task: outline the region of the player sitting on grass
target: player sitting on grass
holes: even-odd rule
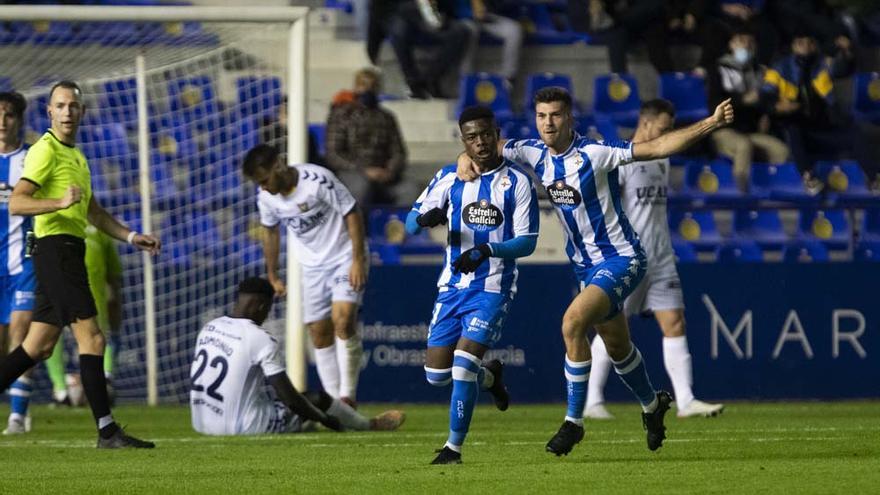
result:
[[[461,448],[467,433],[480,387],[492,393],[498,410],[506,410],[510,401],[502,380],[502,363],[494,359],[482,365],[484,353],[500,339],[502,327],[516,290],[517,269],[515,258],[531,255],[536,246],[539,220],[535,188],[526,173],[502,159],[498,151],[499,132],[492,111],[485,107],[469,107],[462,112],[459,123],[463,143],[467,154],[479,166],[480,174],[472,183],[457,179],[455,165],[448,166],[439,171],[414,205],[407,219],[407,231],[412,235],[424,228],[449,223],[445,266],[438,281],[439,291],[428,336],[425,370],[427,381],[436,386],[453,385],[450,408],[450,430],[448,440],[431,464],[461,464]]]
[[[234,435],[276,433],[290,433],[302,431],[306,420],[316,421],[333,430],[396,430],[403,422],[406,416],[400,411],[390,410],[369,420],[341,401],[323,392],[300,394],[294,387],[287,376],[278,341],[260,327],[267,317],[271,308],[275,292],[270,282],[260,278],[249,278],[239,285],[237,299],[231,315],[218,318],[210,322],[199,332],[191,372],[192,387],[190,397],[191,412],[193,428],[200,433],[215,435]],[[280,401],[273,400],[263,390],[264,378],[271,384]]]

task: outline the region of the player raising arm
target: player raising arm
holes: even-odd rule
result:
[[[563,315],[562,333],[566,349],[564,371],[567,383],[568,407],[564,422],[546,446],[546,450],[557,455],[567,455],[584,436],[582,416],[586,399],[586,387],[591,368],[591,355],[586,333],[593,326],[604,342],[617,374],[641,403],[643,425],[647,432],[647,446],[651,451],[660,448],[665,437],[664,416],[673,398],[666,392],[654,390],[641,355],[631,340],[626,320],[621,312],[623,302],[645,275],[647,262],[644,251],[621,206],[617,167],[634,161],[663,157],[683,150],[698,140],[733,120],[733,110],[729,100],[720,104],[712,116],[683,129],[665,134],[653,140],[636,143],[614,140],[596,141],[580,136],[573,131],[572,98],[564,89],[550,87],[538,91],[535,96],[536,123],[541,139],[508,142],[503,145],[504,158],[531,166],[547,190],[566,235],[566,249],[581,290]],[[472,179],[477,176],[475,164],[465,156],[459,156],[458,171],[463,178]]]
[[[191,369],[192,387],[190,397],[192,425],[197,432],[213,435],[238,435],[276,433],[292,433],[302,431],[306,420],[318,422],[333,430],[394,430],[406,419],[402,412],[391,410],[371,419],[362,416],[345,403],[322,392],[300,394],[291,383],[286,373],[278,341],[261,328],[271,309],[275,292],[270,282],[260,278],[249,278],[240,284],[232,314],[210,321],[198,334],[194,359]],[[271,385],[280,401],[273,400],[263,390],[264,378]]]
[[[243,164],[244,176],[259,185],[258,202],[263,234],[263,249],[269,280],[279,296],[287,290],[278,275],[278,257],[280,246],[279,224],[286,225],[289,241],[294,243],[296,256],[302,267],[303,319],[308,328],[315,351],[316,366],[324,390],[334,398],[340,398],[354,406],[363,348],[355,323],[367,278],[368,264],[362,216],[352,195],[328,169],[312,164],[286,165],[277,149],[267,145],[259,145],[248,151]]]
[[[496,359],[482,364],[484,353],[499,341],[505,319],[516,290],[517,269],[516,258],[530,255],[536,247],[539,220],[536,192],[530,179],[523,171],[503,159],[497,151],[498,129],[492,111],[485,107],[469,107],[462,112],[459,120],[462,142],[469,157],[477,163],[481,174],[472,183],[458,180],[454,164],[440,170],[414,205],[407,219],[407,231],[413,235],[423,228],[448,223],[449,232],[445,266],[438,281],[439,292],[429,330],[425,368],[427,382],[436,386],[453,385],[450,407],[450,426],[448,440],[431,464],[456,464],[461,462],[461,450],[470,422],[480,387],[492,393],[498,410],[507,410],[509,399],[502,378],[502,363]]]

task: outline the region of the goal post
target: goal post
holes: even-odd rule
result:
[[[46,117],[31,109],[46,104],[49,83],[62,78],[80,81],[86,96],[99,102],[92,114],[88,109],[81,133],[82,148],[93,167],[93,190],[106,207],[142,231],[160,233],[167,254],[155,260],[127,253],[123,262],[128,269],[141,271],[126,289],[126,329],[142,334],[122,336],[127,365],[113,381],[122,398],[146,398],[150,405],[169,400],[184,400],[194,337],[209,315],[217,316],[228,308],[240,270],[235,263],[250,263],[253,274],[266,272],[254,239],[241,240],[254,232],[239,212],[255,217],[255,189],[239,183],[240,159],[248,146],[265,139],[261,121],[279,105],[276,92],[287,94],[286,143],[288,163],[307,162],[307,77],[308,7],[120,6],[80,6],[34,5],[28,6],[0,6],[0,17],[11,27],[0,33],[0,80],[29,97],[29,131],[40,134]],[[300,271],[288,242],[285,257],[288,293],[283,318],[287,367],[295,387],[306,389],[306,338],[302,323]],[[221,97],[217,79],[234,77],[239,97]],[[203,94],[192,96],[190,87],[174,87],[177,79],[205,85]],[[279,54],[265,46],[283,46],[287,60],[274,60]],[[187,109],[189,99],[197,102]]]

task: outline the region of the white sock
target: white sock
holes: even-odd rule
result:
[[[481,367],[482,375],[482,379],[479,385],[481,389],[486,390],[493,386],[495,381],[494,374],[488,369],[484,367]]]
[[[687,406],[694,398],[692,387],[692,359],[688,349],[687,339],[685,335],[677,337],[663,337],[663,352],[664,364],[673,386],[677,406],[679,410]]]
[[[361,368],[361,361],[363,354],[363,346],[360,336],[355,335],[348,339],[336,339],[336,351],[340,377],[339,396],[355,400],[359,375]]]
[[[461,446],[459,445],[455,445],[447,441],[444,446],[449,448],[454,451],[458,453],[461,453]]]
[[[370,429],[370,423],[369,419],[360,414],[348,405],[338,399],[334,398],[330,406],[326,412],[330,415],[338,418],[343,426],[347,429],[362,431]]]
[[[323,348],[315,348],[314,351],[317,371],[324,391],[333,398],[339,398],[340,377],[339,366],[337,362],[336,344]]]
[[[608,354],[603,340],[597,335],[593,340],[591,345],[592,363],[591,372],[588,384],[588,390],[586,408],[599,404],[604,403],[604,389],[606,385],[608,376],[612,366],[611,360]]]
[[[112,415],[109,414],[98,419],[98,428],[99,430],[114,423],[115,422],[112,416]]]

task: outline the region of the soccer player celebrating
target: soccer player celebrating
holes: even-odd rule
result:
[[[477,165],[480,175],[470,183],[457,179],[455,165],[448,166],[439,171],[413,206],[406,223],[407,231],[413,235],[422,229],[448,223],[449,232],[445,266],[438,281],[439,290],[429,331],[425,369],[427,381],[436,386],[453,385],[450,409],[450,430],[446,443],[431,464],[461,464],[461,448],[469,428],[479,389],[488,389],[492,394],[497,408],[503,411],[508,407],[509,397],[502,378],[502,363],[497,360],[481,363],[485,352],[500,340],[501,330],[516,289],[517,268],[515,259],[530,255],[536,247],[539,218],[535,188],[526,173],[502,158],[498,151],[499,132],[492,111],[485,107],[468,107],[461,113],[459,124],[465,153]]]
[[[615,140],[599,142],[580,136],[573,129],[572,98],[563,88],[550,87],[538,91],[535,96],[536,124],[541,140],[510,141],[503,144],[503,156],[512,161],[531,166],[546,188],[566,235],[566,249],[581,289],[563,316],[562,333],[566,349],[564,371],[567,383],[568,409],[562,425],[546,446],[546,450],[557,455],[567,455],[584,437],[583,416],[586,398],[586,387],[591,367],[591,355],[586,333],[593,326],[603,340],[618,375],[637,398],[643,408],[642,421],[647,433],[647,446],[651,451],[660,448],[665,437],[664,416],[673,398],[666,391],[654,391],[639,351],[631,341],[626,320],[621,313],[622,303],[644,276],[647,264],[644,251],[621,206],[617,167],[639,160],[657,159],[679,152],[713,131],[733,121],[733,111],[729,100],[718,105],[713,115],[691,126],[665,134],[653,140],[634,143]],[[462,154],[458,162],[458,173],[462,178],[473,179],[478,175],[471,159]]]
[[[368,266],[362,216],[352,195],[328,169],[312,164],[286,165],[277,149],[267,145],[259,145],[248,151],[243,164],[243,175],[259,185],[258,204],[263,234],[263,249],[269,280],[278,296],[285,294],[286,289],[277,272],[280,238],[278,223],[285,224],[289,232],[288,242],[294,242],[296,256],[302,267],[303,305],[303,319],[307,326],[315,349],[316,366],[323,388],[329,395],[354,405],[363,349],[361,340],[356,332],[355,321],[367,279]]]
[[[116,239],[126,241],[139,249],[158,255],[161,241],[151,235],[139,234],[120,223],[99,205],[91,192],[91,179],[87,160],[75,145],[77,131],[85,110],[80,88],[73,82],[61,81],[50,89],[48,112],[52,126],[27,153],[23,172],[13,191],[9,206],[10,214],[35,216],[34,224],[36,239],[32,257],[37,280],[33,318],[24,342],[9,354],[0,367],[0,389],[4,389],[39,360],[49,356],[65,324],[71,326],[79,348],[82,384],[98,428],[97,448],[153,448],[154,444],[126,435],[113,419],[110,409],[103,366],[105,340],[96,322],[96,306],[90,291],[84,260],[85,250],[85,227],[89,223]]]
[[[334,430],[393,430],[398,428],[406,418],[402,412],[394,410],[386,412],[372,419],[367,419],[345,403],[322,392],[302,395],[293,386],[286,374],[279,342],[260,327],[267,317],[271,308],[275,290],[269,282],[260,278],[249,278],[239,285],[236,302],[231,315],[218,318],[205,325],[198,334],[194,360],[191,369],[192,387],[190,397],[192,425],[197,432],[213,435],[238,435],[276,433],[292,433],[302,431],[306,420],[318,422]],[[272,400],[263,390],[264,379],[269,381],[280,401]]]
[[[32,218],[10,214],[9,205],[12,188],[22,175],[26,151],[22,144],[21,133],[26,100],[20,93],[4,92],[0,94],[0,211],[0,220],[6,225],[0,232],[0,256],[7,261],[0,264],[0,334],[8,333],[10,348],[19,346],[24,339],[31,320],[34,303],[35,278],[32,261],[25,253],[28,233],[32,231]],[[29,370],[13,382],[9,390],[11,412],[3,434],[8,435],[25,433],[30,430],[27,412],[32,388]],[[0,345],[5,345],[4,339],[0,338]]]
[[[679,417],[702,416],[715,416],[723,410],[723,404],[711,404],[695,399],[692,389],[692,366],[685,333],[684,306],[681,285],[675,265],[675,259],[670,239],[666,213],[669,160],[665,158],[659,160],[636,162],[621,169],[618,176],[624,209],[646,252],[648,267],[645,277],[624,303],[625,316],[653,313],[663,333],[663,355],[665,367],[673,386]],[[589,380],[585,417],[597,419],[609,419],[613,416],[605,409],[603,391],[611,365],[603,340],[595,337],[591,346],[592,370]],[[667,100],[657,99],[645,102],[641,108],[639,120],[633,139],[636,143],[653,140],[671,130],[674,123],[675,109]]]

